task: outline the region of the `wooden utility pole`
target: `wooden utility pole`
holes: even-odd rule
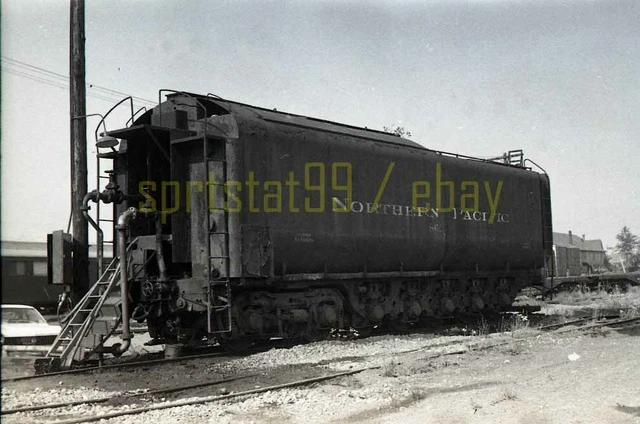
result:
[[[87,184],[87,161],[86,118],[74,119],[86,115],[85,57],[85,24],[84,20],[85,6],[84,0],[71,0],[70,5],[70,118],[71,184],[72,231],[74,240],[73,245],[73,284],[71,290],[75,302],[79,301],[89,289],[88,224],[81,210],[83,198],[88,191]]]

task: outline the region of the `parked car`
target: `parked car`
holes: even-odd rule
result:
[[[3,356],[19,356],[34,355],[41,356],[45,355],[53,343],[61,329],[59,325],[50,325],[37,310],[33,307],[25,305],[2,305],[1,310],[2,325],[1,326],[2,340],[1,340]]]

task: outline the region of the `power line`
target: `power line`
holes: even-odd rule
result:
[[[1,56],[3,60],[8,62],[13,65],[20,67],[27,68],[32,71],[38,73],[45,74],[50,77],[61,79],[68,81],[69,77],[65,75],[61,74],[33,65],[17,60],[5,56]],[[129,94],[93,84],[87,83],[88,88],[91,88],[111,94],[127,97],[129,96]],[[135,96],[131,96],[133,99],[155,105],[157,103],[150,100]]]
[[[37,75],[33,75],[28,73],[13,69],[9,68],[4,64],[1,69],[6,72],[31,80],[49,85],[58,88],[65,90],[68,90],[70,86],[68,83],[60,81],[46,79]],[[106,102],[113,103],[117,102],[121,98],[108,97],[101,95],[97,93],[87,92],[87,96],[101,100]]]
[[[38,82],[42,83],[58,88],[65,90],[69,90],[69,84],[62,82],[53,80],[49,80],[41,77],[16,70],[2,66],[2,70],[9,73]],[[91,97],[111,103],[114,103],[121,99],[118,98],[109,97],[98,94],[100,93],[95,93],[87,92],[87,96]]]
[[[1,56],[3,61],[8,65],[12,65],[22,69],[22,70],[34,73],[40,78],[39,80],[31,78],[35,81],[43,82],[51,85],[55,82],[59,82],[61,80],[68,84],[69,78],[68,76],[61,74],[5,56]],[[97,85],[89,83],[86,83],[88,89],[92,89],[98,91],[102,91],[102,94],[129,97],[128,93],[121,92]],[[155,106],[157,102],[139,97],[135,96],[129,96],[133,99],[139,102]],[[15,72],[11,72],[17,75],[29,78],[26,72],[19,74]],[[53,78],[53,81],[47,82],[47,80],[43,80],[42,77]],[[109,99],[93,95],[92,97],[99,98],[103,100],[112,101]],[[11,73],[10,68],[5,67],[4,69]],[[88,93],[87,95],[92,95]]]

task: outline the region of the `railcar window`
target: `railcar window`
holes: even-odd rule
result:
[[[33,275],[36,276],[46,276],[47,274],[47,262],[45,261],[37,261],[33,262]]]
[[[26,275],[27,265],[26,263],[22,261],[17,261],[19,262],[15,262],[14,273],[14,275]]]

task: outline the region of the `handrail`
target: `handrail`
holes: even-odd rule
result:
[[[86,299],[84,299],[90,295],[88,291],[83,297],[80,302],[78,302],[66,316],[58,321],[64,324],[69,320],[67,319],[71,318],[76,311]],[[126,250],[128,256],[131,254],[131,249],[136,245],[138,241],[138,236],[128,243]],[[109,266],[114,263],[115,260],[119,258],[114,257],[111,262]],[[100,274],[98,281],[102,276]]]
[[[205,121],[206,117],[207,108],[193,95],[189,93],[182,91],[170,89],[160,89],[158,92],[159,96],[158,101],[159,106],[162,102],[162,93],[165,92],[176,94],[180,94],[191,99],[195,101],[197,105],[204,110],[205,114]],[[161,127],[162,121],[162,114],[160,114],[160,121],[159,123]],[[204,127],[204,134],[206,138],[206,124]]]
[[[72,120],[90,117],[95,116],[99,116],[101,119],[97,126],[95,134],[95,139],[97,143],[97,132],[101,123],[103,126],[105,134],[107,131],[106,125],[104,121],[105,118],[106,117],[99,113],[92,113],[90,114],[89,114],[78,116],[73,117]]]
[[[146,106],[143,106],[139,109],[138,109],[126,123],[125,126],[129,126],[129,122],[133,124],[133,121],[138,114],[140,112],[144,110],[146,113],[147,109]]]
[[[530,162],[538,168],[546,175],[548,175],[548,174],[545,169],[532,160],[527,158],[528,159],[525,159],[523,163]]]
[[[132,119],[134,115],[134,111],[133,100],[132,96],[128,96],[121,100],[112,107],[104,116],[96,128],[95,133],[95,137],[97,141],[98,137],[98,131],[100,124],[104,122],[108,115],[121,104],[128,100],[130,101],[131,113]],[[106,124],[105,126],[105,132],[106,130]]]

